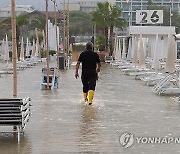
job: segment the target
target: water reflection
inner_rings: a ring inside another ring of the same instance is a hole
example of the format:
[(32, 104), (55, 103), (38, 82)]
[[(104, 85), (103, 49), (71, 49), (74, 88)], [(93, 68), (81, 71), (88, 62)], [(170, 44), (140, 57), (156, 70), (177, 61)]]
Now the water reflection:
[(31, 148), (32, 147), (31, 144), (30, 140), (28, 138), (25, 134), (21, 134), (21, 139), (19, 143), (18, 144), (17, 137), (17, 133), (0, 133), (0, 153), (3, 154), (4, 154), (4, 151), (7, 154), (30, 154), (32, 153)]
[(95, 150), (96, 147), (99, 143), (99, 139), (100, 137), (98, 131), (97, 124), (98, 120), (97, 115), (98, 114), (97, 111), (96, 106), (91, 106), (82, 104), (81, 108), (82, 112), (81, 116), (80, 131), (79, 137), (80, 137), (79, 143), (80, 149), (83, 149), (89, 152), (92, 150)]

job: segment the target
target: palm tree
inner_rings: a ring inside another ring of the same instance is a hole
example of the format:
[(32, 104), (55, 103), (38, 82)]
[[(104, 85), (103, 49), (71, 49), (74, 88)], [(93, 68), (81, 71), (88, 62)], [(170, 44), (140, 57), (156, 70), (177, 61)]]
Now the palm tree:
[[(121, 28), (125, 26), (126, 24), (125, 20), (120, 18), (121, 12), (121, 10), (116, 5), (112, 6), (109, 2), (104, 2), (106, 3), (98, 3), (97, 5), (98, 7), (96, 11), (92, 13), (92, 23), (96, 25), (98, 28), (103, 29), (106, 42), (105, 47), (107, 52), (109, 46), (110, 44), (110, 55), (112, 55), (113, 51), (112, 43), (113, 37), (113, 35), (114, 27)], [(108, 30), (110, 27), (110, 40), (108, 40)]]
[(105, 45), (105, 50), (109, 49), (108, 48), (108, 25), (109, 27), (108, 23), (110, 11), (109, 8), (110, 4), (108, 3), (110, 2), (100, 3), (101, 2), (97, 3), (97, 7), (98, 6), (96, 11), (92, 12), (92, 20), (91, 20), (94, 25), (96, 25), (97, 28), (100, 28), (100, 32), (102, 30), (104, 34), (106, 42)]
[(121, 29), (126, 26), (126, 21), (124, 19), (120, 18), (121, 12), (120, 8), (118, 6), (114, 5), (115, 6), (110, 6), (110, 16), (109, 20), (110, 34), (109, 47), (110, 45), (110, 55), (114, 54), (113, 53), (113, 41), (114, 27)]

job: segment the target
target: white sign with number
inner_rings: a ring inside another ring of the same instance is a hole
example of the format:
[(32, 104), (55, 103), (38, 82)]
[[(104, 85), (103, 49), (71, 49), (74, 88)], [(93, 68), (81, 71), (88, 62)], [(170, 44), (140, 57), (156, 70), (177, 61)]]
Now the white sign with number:
[(163, 10), (136, 10), (136, 24), (162, 24), (163, 22)]

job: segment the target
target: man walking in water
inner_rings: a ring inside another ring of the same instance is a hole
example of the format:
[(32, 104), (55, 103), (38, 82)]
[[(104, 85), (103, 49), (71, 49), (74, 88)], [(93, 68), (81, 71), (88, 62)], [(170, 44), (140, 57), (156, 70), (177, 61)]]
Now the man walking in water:
[(98, 78), (98, 72), (100, 72), (100, 66), (101, 68), (100, 59), (97, 53), (93, 52), (93, 44), (90, 42), (86, 44), (86, 51), (82, 52), (79, 57), (76, 65), (75, 78), (77, 79), (79, 76), (78, 70), (79, 70), (80, 63), (82, 63), (82, 71), (81, 78), (83, 86), (83, 91), (84, 101), (89, 103), (89, 105), (91, 105), (93, 100), (95, 88), (96, 86), (96, 81)]

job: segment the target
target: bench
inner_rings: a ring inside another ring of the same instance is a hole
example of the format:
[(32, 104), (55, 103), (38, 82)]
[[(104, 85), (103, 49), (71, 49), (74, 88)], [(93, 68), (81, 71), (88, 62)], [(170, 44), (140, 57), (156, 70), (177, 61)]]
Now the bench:
[[(9, 132), (17, 132), (18, 134), (18, 143), (20, 140), (20, 134), (23, 133), (24, 130), (26, 125), (29, 120), (31, 113), (31, 109), (30, 111), (31, 103), (30, 105), (31, 99), (29, 97), (28, 98), (22, 99), (15, 98), (13, 99), (0, 99), (0, 126), (12, 126), (10, 127), (14, 126), (14, 128), (18, 128)], [(5, 131), (3, 132), (8, 132), (6, 131)]]

